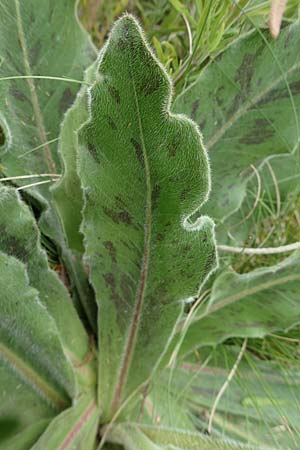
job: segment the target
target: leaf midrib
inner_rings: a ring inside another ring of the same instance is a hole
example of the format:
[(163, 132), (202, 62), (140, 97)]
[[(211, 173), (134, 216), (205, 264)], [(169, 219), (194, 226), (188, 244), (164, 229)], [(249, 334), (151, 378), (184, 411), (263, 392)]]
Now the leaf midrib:
[[(46, 158), (47, 166), (51, 173), (56, 173), (56, 167), (52, 157), (51, 151), (47, 141), (48, 141), (44, 125), (41, 111), (38, 98), (36, 91), (34, 79), (29, 77), (27, 80), (31, 97), (31, 101), (38, 130), (39, 135), (42, 143), (45, 149)], [(17, 23), (18, 35), (23, 56), (24, 60), (25, 73), (28, 77), (32, 76), (25, 36), (22, 21), (20, 9), (20, 5), (19, 0), (15, 0), (16, 15)]]
[(66, 450), (71, 447), (72, 444), (74, 444), (76, 439), (95, 411), (97, 406), (94, 400), (92, 400), (85, 409), (80, 416), (75, 424), (70, 430), (63, 441), (58, 450)]
[(135, 306), (134, 307), (132, 320), (128, 337), (125, 347), (124, 357), (120, 369), (118, 382), (116, 387), (111, 409), (113, 414), (115, 413), (122, 398), (122, 395), (126, 382), (134, 349), (144, 301), (149, 267), (150, 249), (151, 235), (152, 213), (151, 182), (150, 170), (144, 138), (143, 129), (137, 92), (134, 77), (130, 65), (131, 62), (129, 60), (129, 72), (133, 88), (135, 105), (137, 113), (139, 130), (145, 170), (146, 188), (146, 215), (144, 240), (143, 259), (140, 274), (138, 287)]

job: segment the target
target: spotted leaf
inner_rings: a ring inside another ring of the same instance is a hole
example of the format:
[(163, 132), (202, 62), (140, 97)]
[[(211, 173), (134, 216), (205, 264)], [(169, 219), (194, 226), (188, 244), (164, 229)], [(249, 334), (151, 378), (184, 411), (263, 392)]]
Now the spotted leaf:
[(197, 128), (191, 120), (181, 115), (174, 115), (170, 112), (171, 84), (168, 76), (151, 51), (137, 22), (127, 14), (115, 24), (106, 46), (100, 57), (96, 83), (90, 92), (90, 119), (81, 130), (79, 136), (79, 172), (85, 196), (84, 218), (82, 228), (85, 238), (86, 256), (99, 306), (99, 399), (104, 408), (104, 416), (107, 420), (128, 396), (150, 376), (167, 346), (182, 308), (184, 300), (197, 295), (200, 286), (215, 265), (216, 260), (212, 220), (203, 216), (195, 223), (189, 222), (189, 216), (207, 200), (210, 184), (208, 160)]

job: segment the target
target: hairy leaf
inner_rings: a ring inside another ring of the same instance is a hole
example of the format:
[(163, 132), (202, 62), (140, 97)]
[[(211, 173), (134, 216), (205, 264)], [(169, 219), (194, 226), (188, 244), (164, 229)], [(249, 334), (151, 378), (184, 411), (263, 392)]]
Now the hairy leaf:
[(201, 448), (201, 450), (247, 450), (263, 450), (263, 447), (250, 446), (240, 443), (237, 441), (224, 438), (219, 438), (209, 437), (199, 433), (194, 433), (183, 430), (171, 428), (156, 427), (144, 426), (146, 427), (141, 427), (144, 433), (155, 442), (160, 445), (158, 447), (166, 450), (170, 449), (187, 450), (197, 450)]
[(30, 425), (30, 421), (50, 417), (69, 405), (70, 399), (75, 393), (75, 386), (72, 368), (64, 355), (55, 322), (39, 300), (37, 291), (29, 285), (29, 281), (24, 264), (13, 257), (0, 252), (0, 268), (1, 272), (0, 283), (1, 300), (0, 305), (0, 358), (1, 362), (0, 373), (1, 377), (0, 384), (5, 389), (1, 389), (1, 417), (16, 420), (17, 426), (13, 433), (21, 432), (23, 428)]
[[(95, 51), (87, 35), (79, 25), (74, 9), (76, 1), (72, 0), (30, 0), (25, 2), (18, 0), (2, 0), (0, 6), (0, 54), (1, 58), (0, 77), (29, 76), (63, 77), (82, 80), (83, 70), (91, 63), (95, 56)], [(56, 150), (57, 142), (48, 142), (58, 138), (60, 123), (65, 112), (73, 101), (80, 84), (63, 81), (27, 78), (29, 79), (0, 80), (1, 95), (3, 102), (0, 107), (2, 123), (7, 124), (4, 128), (5, 142), (1, 154), (1, 162), (5, 175), (10, 176), (37, 173), (59, 173), (60, 165)], [(39, 192), (48, 197), (48, 187), (39, 186)], [(40, 148), (22, 157), (22, 154), (40, 146)], [(27, 180), (21, 183), (29, 184)]]
[[(54, 185), (52, 190), (55, 205), (59, 213), (63, 226), (68, 246), (75, 251), (83, 252), (83, 236), (79, 231), (82, 219), (83, 200), (83, 196), (79, 177), (77, 173), (77, 163), (78, 141), (76, 132), (83, 123), (87, 121), (88, 117), (87, 92), (87, 86), (83, 86), (77, 96), (76, 100), (65, 116), (61, 129), (59, 147), (59, 153), (62, 159), (64, 168), (64, 172), (60, 181)], [(88, 82), (94, 81), (96, 69), (94, 63), (86, 72), (85, 80)]]
[(109, 434), (109, 438), (114, 442), (125, 445), (125, 450), (200, 450), (252, 450), (264, 450), (262, 448), (245, 445), (232, 440), (212, 438), (203, 435), (199, 433), (194, 433), (183, 430), (179, 430), (175, 428), (169, 428), (150, 426), (140, 425), (132, 423), (125, 423), (114, 426)]
[(209, 152), (213, 174), (212, 179), (213, 188), (211, 197), (204, 210), (215, 218), (221, 220), (236, 210), (242, 202), (249, 177), (253, 174), (250, 165), (259, 165), (265, 158), (275, 154), (292, 152), (298, 143), (300, 135), (299, 119), (300, 95), (299, 60), (297, 50), (300, 44), (300, 24), (296, 23), (284, 29), (276, 41), (268, 42), (264, 36), (256, 32), (240, 40), (228, 48), (202, 72), (197, 81), (179, 96), (174, 106), (174, 110), (190, 114), (198, 123), (203, 134), (205, 145)]
[(47, 449), (56, 450), (82, 449), (87, 450), (95, 450), (95, 442), (99, 417), (99, 412), (95, 402), (95, 393), (91, 392), (80, 397), (71, 408), (63, 412), (53, 420), (45, 432), (32, 448), (32, 450), (43, 450)]
[(195, 125), (185, 117), (170, 114), (171, 86), (168, 77), (151, 52), (136, 21), (130, 16), (124, 16), (115, 25), (99, 62), (98, 81), (91, 91), (91, 119), (80, 132), (79, 172), (85, 195), (83, 231), (85, 236), (86, 256), (91, 268), (91, 278), (100, 308), (99, 317), (99, 339), (101, 348), (99, 366), (99, 399), (104, 408), (104, 418), (111, 417), (123, 400), (148, 378), (166, 347), (182, 308), (182, 301), (197, 294), (200, 286), (215, 265), (215, 250), (211, 220), (204, 216), (191, 225), (187, 218), (205, 202), (209, 189), (208, 161)]
[(110, 442), (122, 445), (125, 450), (138, 450), (142, 448), (144, 450), (159, 450), (159, 447), (144, 434), (139, 428), (139, 427), (133, 424), (128, 424), (122, 423), (111, 428), (109, 433), (108, 438)]
[(14, 189), (0, 186), (0, 251), (4, 252), (15, 257), (26, 264), (31, 285), (38, 290), (40, 299), (54, 319), (58, 328), (66, 354), (71, 360), (78, 373), (79, 377), (89, 384), (94, 382), (93, 364), (80, 365), (91, 351), (88, 337), (80, 320), (74, 308), (70, 297), (65, 287), (54, 272), (49, 269), (46, 254), (41, 248), (38, 229), (29, 208), (21, 201), (18, 194)]
[(235, 336), (246, 337), (262, 337), (275, 330), (285, 330), (300, 322), (300, 306), (299, 302), (300, 280), (300, 256), (297, 252), (288, 258), (274, 266), (255, 270), (245, 274), (240, 275), (234, 272), (223, 272), (215, 280), (210, 298), (209, 303), (199, 308), (193, 321), (187, 331), (180, 351), (186, 353), (200, 346), (217, 344), (227, 338)]
[[(28, 175), (46, 173), (60, 173), (60, 161), (57, 152), (57, 144), (61, 122), (65, 112), (72, 104), (83, 79), (84, 69), (90, 65), (96, 56), (96, 52), (87, 34), (79, 24), (76, 11), (78, 1), (72, 0), (27, 0), (26, 2), (18, 0), (3, 0), (0, 5), (0, 91), (2, 100), (0, 107), (0, 133), (4, 132), (4, 144), (0, 148), (0, 169), (7, 176)], [(90, 308), (86, 298), (87, 285), (81, 287), (78, 279), (84, 280), (83, 273), (79, 258), (68, 251), (66, 240), (61, 231), (61, 224), (52, 204), (44, 204), (52, 198), (48, 187), (56, 180), (45, 177), (14, 180), (16, 184), (23, 185), (46, 182), (30, 189), (30, 193), (48, 208), (46, 213), (42, 215), (39, 224), (43, 232), (56, 242), (62, 251), (64, 263), (74, 282), (76, 290), (74, 296), (79, 297), (91, 324), (95, 328), (92, 316), (95, 312), (95, 307)], [(56, 76), (78, 80), (79, 83), (54, 79)], [(1, 78), (25, 76), (30, 78), (6, 80)], [(45, 76), (45, 79), (31, 78), (31, 76)]]
[[(69, 110), (66, 115), (62, 124), (60, 136), (59, 151), (62, 160), (63, 170), (63, 174), (59, 182), (55, 184), (51, 190), (53, 195), (53, 202), (58, 213), (61, 222), (63, 233), (56, 235), (55, 240), (60, 243), (62, 250), (62, 258), (69, 274), (74, 284), (73, 298), (77, 294), (80, 303), (88, 319), (92, 329), (96, 332), (97, 326), (97, 310), (92, 290), (88, 283), (86, 274), (82, 265), (81, 258), (83, 251), (83, 236), (80, 232), (80, 225), (82, 220), (83, 196), (79, 177), (77, 173), (77, 160), (78, 142), (76, 130), (88, 119), (87, 90), (87, 86), (83, 86), (78, 94), (73, 106)], [(61, 230), (59, 226), (52, 223), (55, 218), (55, 212), (52, 210), (43, 216), (43, 228), (49, 236), (53, 235), (53, 229)], [(86, 71), (85, 78), (86, 82), (93, 82), (95, 75), (95, 63)]]

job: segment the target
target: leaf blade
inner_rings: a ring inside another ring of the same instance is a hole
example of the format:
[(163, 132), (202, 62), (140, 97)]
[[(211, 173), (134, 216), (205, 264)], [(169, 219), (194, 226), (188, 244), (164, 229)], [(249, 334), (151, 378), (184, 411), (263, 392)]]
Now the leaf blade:
[[(95, 50), (86, 34), (80, 26), (77, 17), (75, 7), (77, 2), (62, 1), (49, 3), (44, 1), (31, 0), (25, 4), (19, 0), (4, 0), (0, 6), (1, 28), (0, 53), (3, 57), (3, 61), (0, 67), (0, 77), (12, 76), (26, 74), (29, 78), (25, 80), (18, 80), (0, 81), (1, 96), (6, 99), (6, 107), (1, 108), (3, 119), (7, 125), (6, 146), (0, 149), (5, 174), (11, 176), (35, 173), (44, 173), (45, 169), (49, 169), (51, 174), (57, 172), (60, 167), (58, 156), (54, 150), (55, 145), (47, 142), (58, 137), (60, 122), (65, 111), (73, 101), (78, 85), (68, 82), (43, 79), (31, 79), (30, 75), (59, 76), (63, 74), (66, 78), (82, 78), (83, 69), (89, 65), (95, 55)], [(23, 158), (19, 158), (24, 152), (32, 149), (39, 145), (43, 145), (42, 149)], [(35, 188), (44, 196), (49, 198), (48, 187)], [(16, 29), (17, 33), (9, 33), (10, 29)], [(56, 24), (54, 34), (52, 28), (53, 24)], [(20, 128), (20, 123), (28, 125)], [(8, 110), (10, 115), (6, 117)]]
[(30, 424), (29, 419), (37, 415), (37, 419), (48, 418), (68, 405), (75, 390), (73, 372), (70, 364), (63, 352), (57, 329), (53, 320), (39, 300), (37, 291), (30, 286), (24, 264), (13, 257), (0, 252), (1, 278), (0, 276), (1, 298), (0, 306), (1, 314), (0, 332), (1, 336), (1, 369), (0, 374), (6, 388), (2, 393), (1, 410), (3, 407), (2, 417), (13, 417), (19, 422), (18, 429)]
[[(100, 387), (99, 398), (106, 406), (105, 417), (109, 418), (125, 398), (147, 379), (167, 345), (182, 308), (182, 301), (198, 292), (199, 287), (215, 265), (215, 253), (212, 222), (204, 216), (195, 224), (189, 225), (187, 217), (206, 200), (209, 189), (209, 174), (207, 158), (201, 144), (201, 139), (193, 123), (182, 116), (175, 116), (170, 113), (171, 87), (168, 77), (151, 52), (136, 21), (130, 16), (124, 16), (116, 24), (100, 57), (98, 80), (91, 90), (91, 119), (79, 132), (79, 172), (85, 196), (84, 220), (82, 230), (85, 236), (86, 256), (91, 268), (91, 279), (101, 311), (99, 315), (99, 334), (102, 345), (99, 366)], [(192, 266), (191, 260), (198, 262), (198, 274)], [(178, 251), (184, 254), (179, 262)], [(175, 277), (181, 277), (181, 284)]]
[(51, 448), (51, 450), (67, 450), (73, 448), (79, 448), (83, 445), (85, 449), (90, 450), (94, 449), (97, 431), (97, 427), (99, 418), (99, 412), (95, 402), (95, 392), (90, 393), (86, 393), (76, 401), (72, 407), (64, 411), (53, 420), (40, 438), (31, 449), (34, 450), (42, 450), (46, 448)]
[[(89, 384), (95, 381), (93, 362), (80, 368), (81, 363), (90, 352), (90, 343), (86, 332), (73, 306), (72, 301), (65, 287), (59, 279), (56, 273), (49, 268), (46, 254), (41, 248), (39, 231), (29, 208), (21, 200), (15, 189), (0, 185), (0, 251), (15, 257), (26, 264), (31, 285), (39, 291), (39, 298), (55, 321), (63, 344), (65, 353), (72, 362), (74, 369), (77, 373), (80, 381)], [(68, 317), (68, 325), (65, 324)]]
[(200, 433), (190, 432), (184, 430), (173, 428), (149, 426), (132, 423), (122, 423), (114, 426), (109, 434), (109, 438), (114, 442), (125, 445), (126, 450), (137, 450), (141, 448), (148, 450), (197, 450), (201, 448), (201, 450), (249, 450), (265, 450), (261, 447), (248, 446), (233, 440), (221, 439), (205, 436)]
[[(61, 126), (59, 148), (59, 153), (63, 162), (64, 172), (60, 180), (54, 185), (52, 189), (54, 203), (61, 219), (69, 248), (79, 252), (83, 253), (84, 249), (83, 242), (83, 237), (79, 230), (82, 219), (83, 199), (83, 195), (77, 170), (77, 162), (78, 144), (77, 131), (83, 123), (87, 121), (88, 117), (87, 92), (87, 86), (83, 86), (80, 90), (74, 103), (66, 114)], [(85, 80), (90, 83), (94, 82), (95, 70), (95, 63), (87, 69), (85, 76)]]

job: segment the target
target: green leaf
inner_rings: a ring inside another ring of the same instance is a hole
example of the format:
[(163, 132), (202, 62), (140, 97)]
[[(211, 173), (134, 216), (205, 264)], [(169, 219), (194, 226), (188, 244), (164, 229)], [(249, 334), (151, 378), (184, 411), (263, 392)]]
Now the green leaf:
[(263, 450), (262, 448), (245, 445), (232, 440), (212, 438), (205, 436), (200, 433), (194, 433), (183, 430), (179, 430), (175, 428), (166, 428), (162, 427), (141, 425), (133, 423), (122, 423), (113, 427), (109, 433), (109, 439), (116, 443), (123, 444), (126, 450), (200, 450), (252, 450)]
[(222, 220), (238, 209), (244, 197), (247, 182), (253, 173), (249, 165), (258, 165), (266, 158), (274, 154), (291, 153), (298, 144), (300, 132), (299, 121), (300, 95), (299, 71), (300, 65), (297, 49), (300, 44), (300, 26), (298, 22), (281, 31), (279, 38), (270, 42), (260, 33), (255, 32), (241, 39), (232, 45), (203, 70), (197, 81), (178, 96), (173, 109), (189, 114), (198, 123), (204, 138), (204, 142), (209, 153), (213, 175), (212, 180), (213, 190), (209, 201), (203, 210), (214, 218)]
[(1, 397), (1, 418), (11, 418), (17, 421), (18, 426), (15, 432), (19, 432), (35, 418), (37, 419), (49, 418), (69, 405), (70, 399), (75, 393), (74, 375), (70, 364), (65, 357), (54, 320), (52, 318), (39, 300), (37, 291), (29, 285), (29, 281), (24, 264), (13, 257), (0, 252), (0, 290), (1, 294), (0, 311), (0, 353), (1, 367), (0, 371)]
[[(4, 144), (0, 149), (0, 162), (1, 172), (8, 176), (28, 175), (46, 173), (61, 173), (61, 164), (57, 149), (61, 122), (66, 111), (72, 104), (82, 83), (84, 70), (96, 59), (96, 51), (88, 35), (79, 24), (76, 11), (78, 0), (54, 0), (49, 3), (47, 0), (27, 0), (26, 3), (19, 0), (3, 0), (0, 7), (0, 96), (3, 100), (0, 107), (0, 133), (4, 131)], [(61, 233), (61, 225), (55, 210), (49, 202), (51, 198), (49, 187), (56, 179), (44, 178), (28, 178), (14, 181), (21, 186), (43, 181), (47, 183), (26, 189), (41, 203), (37, 207), (49, 207), (42, 215), (39, 224), (41, 230), (57, 244), (62, 253), (62, 258), (76, 287), (75, 296), (79, 297), (91, 324), (95, 328), (92, 318), (96, 311), (87, 300), (88, 285), (81, 287), (77, 281), (84, 278), (79, 256), (71, 254)], [(36, 78), (5, 80), (1, 77), (28, 76), (46, 76), (43, 80)], [(46, 78), (50, 76), (78, 80), (79, 82), (64, 81)]]
[(169, 1), (171, 4), (180, 14), (185, 15), (191, 25), (196, 26), (196, 22), (193, 18), (188, 9), (180, 0), (169, 0)]
[[(32, 446), (43, 432), (46, 428), (50, 420), (48, 419), (43, 419), (36, 422), (32, 421), (33, 424), (27, 427), (16, 435), (14, 434), (12, 438), (6, 439), (2, 442), (0, 437), (0, 450), (27, 450), (32, 447)], [(0, 428), (3, 426), (0, 422)]]
[[(68, 247), (67, 240), (68, 236), (65, 235), (63, 225), (53, 204), (49, 204), (48, 208), (41, 216), (38, 223), (41, 232), (57, 245), (57, 248), (59, 252), (59, 259), (67, 273), (71, 283), (69, 287), (72, 299), (80, 317), (86, 319), (95, 335), (97, 328), (97, 308), (92, 288), (88, 281), (88, 274), (86, 268), (83, 263), (82, 254), (76, 250), (72, 250)], [(65, 208), (64, 212), (66, 212), (68, 208)]]
[(96, 438), (99, 416), (99, 411), (95, 402), (95, 394), (94, 392), (87, 394), (80, 397), (71, 408), (63, 412), (53, 420), (45, 432), (32, 448), (32, 450), (68, 450), (81, 448), (85, 450), (94, 450)]
[[(65, 266), (74, 285), (73, 296), (79, 299), (78, 303), (83, 309), (94, 332), (96, 333), (97, 327), (97, 309), (93, 293), (82, 264), (82, 254), (84, 250), (83, 243), (83, 235), (79, 232), (82, 219), (83, 197), (80, 181), (77, 172), (77, 160), (78, 142), (76, 130), (88, 119), (87, 90), (87, 86), (83, 86), (78, 94), (73, 106), (67, 112), (61, 127), (59, 146), (59, 153), (62, 160), (63, 174), (59, 182), (56, 183), (51, 190), (53, 197), (53, 202), (60, 219), (60, 224), (56, 225), (53, 221), (55, 217), (55, 211), (49, 211), (43, 215), (42, 229), (57, 242), (58, 242), (62, 250), (62, 259)], [(85, 81), (90, 83), (94, 81), (95, 73), (95, 63), (86, 72), (85, 77)], [(53, 236), (53, 229), (64, 231)]]
[[(32, 389), (29, 384), (24, 378), (24, 376), (15, 370), (14, 366), (8, 367), (1, 353), (0, 360), (0, 379), (1, 385), (0, 402), (0, 410), (1, 422), (11, 422), (12, 426), (7, 435), (3, 435), (3, 431), (7, 430), (7, 423), (4, 429), (2, 423), (0, 423), (1, 436), (0, 439), (0, 449), (18, 450), (24, 448), (24, 444), (28, 439), (32, 444), (44, 430), (49, 422), (62, 408), (57, 407), (45, 399), (36, 389)], [(33, 424), (37, 424), (42, 421), (41, 425), (34, 428)]]
[[(0, 55), (2, 63), (0, 67), (0, 81), (1, 98), (5, 99), (0, 115), (4, 130), (6, 145), (2, 146), (1, 162), (5, 175), (10, 176), (45, 173), (55, 173), (60, 171), (60, 164), (56, 150), (57, 142), (48, 142), (58, 138), (61, 121), (65, 112), (72, 103), (80, 84), (70, 82), (45, 79), (18, 79), (3, 81), (1, 77), (30, 76), (62, 77), (82, 80), (84, 69), (95, 59), (95, 51), (88, 36), (79, 24), (75, 10), (75, 0), (29, 0), (25, 2), (18, 0), (2, 0), (0, 7)], [(49, 198), (49, 184), (35, 188), (35, 193), (39, 192), (44, 197)], [(40, 146), (40, 148), (22, 157), (22, 154)], [(20, 182), (20, 184), (29, 184), (28, 180)]]
[(38, 290), (40, 299), (55, 320), (63, 345), (65, 352), (72, 362), (79, 377), (85, 383), (90, 384), (95, 381), (93, 362), (85, 365), (80, 365), (91, 351), (88, 337), (73, 305), (72, 301), (65, 287), (59, 279), (56, 273), (49, 269), (46, 254), (41, 248), (38, 228), (28, 207), (21, 200), (15, 189), (0, 186), (0, 251), (4, 252), (15, 257), (26, 264), (31, 285)]
[(300, 306), (299, 302), (300, 276), (299, 268), (300, 264), (300, 253), (296, 252), (288, 258), (274, 266), (258, 269), (248, 273), (240, 275), (234, 272), (222, 272), (214, 282), (211, 295), (208, 304), (200, 307), (187, 331), (180, 352), (186, 353), (200, 346), (209, 345), (214, 345), (230, 337), (262, 337), (275, 330), (287, 330), (300, 321)]
[(145, 434), (162, 448), (166, 450), (170, 449), (187, 450), (241, 450), (245, 449), (252, 450), (263, 450), (263, 447), (249, 446), (230, 439), (209, 437), (200, 433), (194, 433), (179, 429), (149, 426), (142, 426), (141, 428)]
[[(66, 114), (61, 129), (59, 147), (59, 152), (63, 162), (64, 172), (59, 182), (55, 184), (52, 190), (55, 206), (61, 219), (68, 247), (76, 251), (83, 253), (83, 236), (79, 231), (82, 219), (83, 200), (83, 196), (79, 177), (77, 173), (77, 163), (78, 141), (76, 132), (83, 123), (87, 121), (88, 117), (87, 90), (87, 86), (83, 86), (80, 91), (73, 105)], [(94, 81), (96, 69), (94, 63), (86, 72), (85, 81), (90, 83)]]
[(215, 251), (212, 220), (203, 216), (195, 223), (188, 222), (188, 217), (206, 201), (209, 188), (209, 174), (207, 157), (201, 143), (201, 139), (193, 122), (181, 115), (176, 116), (170, 113), (171, 85), (167, 75), (150, 50), (135, 19), (127, 15), (117, 22), (100, 57), (98, 73), (99, 80), (90, 92), (91, 119), (80, 131), (79, 172), (85, 196), (84, 220), (82, 229), (85, 235), (86, 257), (91, 269), (91, 278), (100, 308), (99, 319), (99, 340), (101, 347), (99, 363), (99, 400), (104, 409), (105, 420), (109, 419), (123, 401), (150, 376), (167, 346), (182, 308), (183, 301), (197, 294), (200, 286), (215, 266)]
[(108, 440), (113, 443), (119, 444), (124, 446), (125, 450), (141, 450), (139, 449), (148, 450), (159, 450), (159, 447), (152, 441), (141, 431), (139, 427), (134, 424), (121, 423), (112, 427), (109, 432), (108, 436)]

